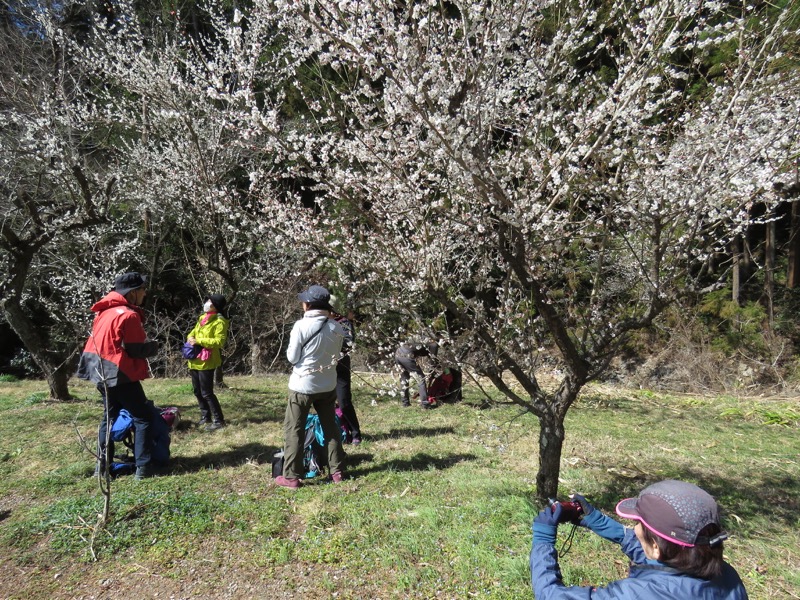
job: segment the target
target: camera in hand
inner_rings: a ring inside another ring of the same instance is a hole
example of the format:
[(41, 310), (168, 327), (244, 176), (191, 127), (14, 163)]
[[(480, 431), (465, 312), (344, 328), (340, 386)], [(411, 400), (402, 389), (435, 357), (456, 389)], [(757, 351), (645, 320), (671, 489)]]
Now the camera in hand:
[(579, 502), (575, 501), (560, 501), (553, 499), (548, 500), (551, 510), (555, 510), (556, 505), (561, 504), (561, 513), (558, 520), (558, 523), (565, 523), (567, 522), (577, 524), (583, 516), (583, 510)]

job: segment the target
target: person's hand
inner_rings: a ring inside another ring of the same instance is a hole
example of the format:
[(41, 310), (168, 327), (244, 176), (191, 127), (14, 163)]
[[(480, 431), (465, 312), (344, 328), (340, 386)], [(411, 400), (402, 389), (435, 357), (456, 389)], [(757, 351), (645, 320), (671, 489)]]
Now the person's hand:
[(596, 519), (587, 519), (590, 515), (596, 512), (596, 510), (581, 494), (570, 494), (570, 498), (573, 502), (577, 502), (580, 506), (582, 511), (582, 517), (577, 522), (578, 525), (585, 527), (590, 528), (589, 521), (593, 521)]
[(544, 543), (555, 544), (558, 523), (562, 510), (561, 504), (555, 502), (554, 506), (547, 506), (534, 518), (533, 525), (533, 544)]
[(191, 336), (187, 338), (187, 340), (190, 344), (195, 345), (196, 343), (196, 338)]
[(578, 502), (580, 505), (584, 516), (587, 516), (592, 513), (595, 509), (582, 495), (578, 494), (570, 494), (570, 499), (575, 502)]

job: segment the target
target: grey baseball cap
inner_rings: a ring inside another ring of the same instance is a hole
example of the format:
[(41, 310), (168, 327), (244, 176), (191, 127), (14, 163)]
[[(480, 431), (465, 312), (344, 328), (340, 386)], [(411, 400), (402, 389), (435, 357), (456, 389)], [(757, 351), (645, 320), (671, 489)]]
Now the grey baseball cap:
[(309, 303), (317, 303), (322, 302), (329, 303), (331, 296), (327, 289), (319, 285), (311, 285), (308, 289), (298, 294), (297, 298), (302, 302)]
[(666, 480), (651, 485), (642, 490), (638, 497), (625, 499), (619, 502), (616, 507), (617, 514), (624, 518), (640, 521), (645, 527), (661, 537), (678, 545), (690, 547), (697, 545), (715, 545), (728, 537), (724, 532), (710, 538), (698, 535), (707, 525), (720, 523), (718, 505), (712, 496), (694, 484), (675, 480)]

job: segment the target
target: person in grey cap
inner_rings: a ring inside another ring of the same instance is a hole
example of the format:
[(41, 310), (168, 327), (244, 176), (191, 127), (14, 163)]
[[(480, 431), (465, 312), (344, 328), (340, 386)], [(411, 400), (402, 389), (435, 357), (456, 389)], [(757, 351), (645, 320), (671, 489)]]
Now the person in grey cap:
[(749, 597), (736, 570), (723, 559), (723, 541), (729, 536), (721, 528), (717, 503), (712, 496), (694, 484), (675, 480), (666, 480), (646, 487), (637, 497), (623, 500), (615, 507), (618, 516), (635, 521), (634, 528), (625, 527), (602, 513), (577, 494), (571, 497), (581, 510), (573, 513), (573, 520), (607, 540), (618, 544), (631, 561), (629, 576), (603, 587), (565, 586), (562, 580), (555, 543), (557, 527), (565, 510), (561, 503), (554, 503), (540, 512), (533, 522), (533, 541), (530, 560), (532, 586), (537, 600), (615, 599), (620, 600), (660, 600), (665, 599), (744, 600)]
[(111, 291), (91, 307), (95, 317), (91, 333), (85, 345), (78, 367), (78, 377), (95, 383), (104, 399), (105, 410), (98, 432), (98, 459), (95, 470), (96, 475), (104, 474), (109, 464), (113, 461), (114, 447), (107, 434), (109, 424), (113, 423), (123, 408), (132, 415), (134, 426), (134, 452), (136, 468), (136, 480), (154, 475), (151, 452), (152, 443), (151, 424), (160, 414), (146, 397), (140, 381), (150, 376), (148, 358), (155, 355), (158, 350), (158, 342), (148, 340), (143, 327), (144, 314), (141, 308), (146, 298), (146, 277), (136, 272), (130, 272), (118, 276)]
[(289, 394), (284, 423), (284, 463), (283, 474), (276, 477), (275, 482), (280, 486), (292, 489), (299, 488), (305, 472), (303, 468), (303, 450), (306, 420), (311, 407), (315, 409), (323, 430), (328, 457), (328, 465), (332, 481), (337, 484), (343, 480), (344, 456), (341, 441), (341, 432), (335, 421), (335, 411), (337, 375), (336, 370), (345, 335), (341, 325), (331, 317), (330, 294), (325, 287), (314, 284), (297, 296), (302, 303), (304, 313), (303, 318), (295, 322), (291, 332), (286, 357), (293, 366), (289, 381)]

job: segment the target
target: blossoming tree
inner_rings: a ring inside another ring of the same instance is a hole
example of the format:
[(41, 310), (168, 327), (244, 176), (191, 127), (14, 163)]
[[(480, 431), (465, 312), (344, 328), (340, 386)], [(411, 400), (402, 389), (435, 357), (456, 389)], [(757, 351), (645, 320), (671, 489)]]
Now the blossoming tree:
[(0, 125), (0, 305), (3, 315), (47, 378), (51, 397), (69, 399), (67, 383), (73, 372), (79, 340), (85, 339), (87, 322), (86, 300), (95, 291), (106, 289), (117, 265), (129, 260), (137, 235), (118, 220), (112, 207), (118, 181), (113, 156), (102, 138), (107, 128), (98, 129), (89, 111), (82, 73), (69, 49), (70, 23), (66, 15), (34, 10), (30, 5), (12, 12), (14, 17), (3, 19), (0, 58), (1, 111)]
[[(679, 0), (604, 3), (587, 0), (368, 2), (353, 0), (276, 0), (235, 11), (209, 1), (205, 34), (189, 36), (166, 28), (155, 38), (139, 30), (132, 6), (117, 2), (118, 16), (95, 22), (90, 45), (79, 48), (92, 93), (64, 100), (74, 113), (114, 128), (112, 165), (119, 206), (141, 210), (145, 222), (164, 234), (178, 230), (204, 265), (230, 280), (264, 282), (318, 267), (338, 274), (337, 286), (360, 298), (373, 298), (376, 330), (382, 329), (382, 314), (403, 314), (419, 331), (451, 336), (463, 361), (540, 421), (538, 494), (556, 494), (566, 415), (585, 384), (601, 375), (635, 331), (647, 327), (680, 295), (707, 283), (704, 261), (747, 224), (750, 204), (779, 202), (771, 189), (797, 159), (798, 79), (779, 68), (794, 6), (730, 9), (728, 3)], [(720, 51), (729, 58), (710, 74), (711, 56)], [(561, 376), (549, 385), (553, 356)], [(400, 326), (396, 338), (415, 332)], [(312, 194), (299, 194), (298, 181)]]
[[(775, 202), (770, 185), (797, 159), (797, 81), (772, 69), (782, 52), (790, 11), (727, 14), (728, 4), (690, 0), (602, 3), (590, 1), (478, 2), (370, 2), (322, 0), (280, 3), (287, 37), (317, 67), (314, 81), (297, 81), (319, 126), (303, 136), (303, 147), (315, 147), (317, 159), (309, 161), (311, 176), (325, 188), (325, 213), (319, 232), (354, 276), (349, 283), (360, 295), (381, 296), (386, 307), (402, 307), (419, 322), (430, 324), (438, 311), (474, 364), (511, 401), (536, 415), (540, 423), (537, 489), (540, 496), (556, 495), (566, 414), (585, 384), (601, 375), (634, 331), (647, 327), (677, 297), (698, 285), (704, 259), (742, 226), (751, 202)], [(713, 51), (734, 46), (737, 50), (715, 78), (703, 71)], [(561, 377), (550, 387), (541, 377), (552, 370), (542, 360), (556, 353)]]
[[(91, 46), (84, 52), (83, 65), (103, 87), (95, 92), (97, 112), (127, 132), (120, 144), (125, 148), (126, 170), (120, 181), (120, 195), (135, 202), (147, 215), (149, 229), (156, 233), (154, 245), (182, 253), (173, 260), (184, 260), (200, 294), (218, 288), (238, 297), (238, 311), (244, 321), (260, 311), (261, 293), (279, 282), (291, 281), (300, 266), (309, 261), (304, 245), (297, 243), (312, 224), (311, 216), (302, 206), (291, 154), (295, 149), (285, 140), (292, 135), (280, 118), (286, 99), (286, 84), (297, 67), (296, 60), (281, 47), (278, 15), (266, 9), (245, 15), (238, 10), (230, 12), (213, 2), (195, 16), (206, 25), (199, 32), (185, 28), (181, 12), (173, 14), (174, 22), (158, 25), (156, 36), (137, 16), (132, 4), (122, 2), (117, 5), (119, 12), (111, 22), (97, 20), (94, 26)], [(251, 339), (255, 346), (259, 336), (255, 332)]]

